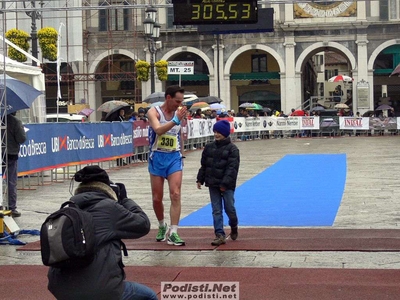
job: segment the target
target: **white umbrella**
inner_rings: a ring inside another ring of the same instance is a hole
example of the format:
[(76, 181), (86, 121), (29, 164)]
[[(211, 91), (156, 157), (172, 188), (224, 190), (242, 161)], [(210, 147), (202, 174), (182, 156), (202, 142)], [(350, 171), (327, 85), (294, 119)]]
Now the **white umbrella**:
[(189, 105), (199, 101), (199, 97), (198, 99), (197, 95), (193, 94), (184, 94), (184, 99), (182, 103), (185, 105)]
[(241, 108), (254, 108), (254, 103), (246, 102), (244, 103), (243, 103), (240, 105), (238, 106)]
[(345, 75), (337, 75), (333, 77), (332, 76), (329, 80), (328, 78), (328, 82), (352, 82), (353, 80), (353, 78), (349, 76)]
[(334, 108), (336, 108), (343, 109), (341, 108), (346, 109), (350, 107), (344, 103), (339, 103), (335, 105)]
[(226, 110), (226, 106), (222, 104), (218, 103), (212, 103), (211, 105), (210, 103), (210, 108), (216, 110)]

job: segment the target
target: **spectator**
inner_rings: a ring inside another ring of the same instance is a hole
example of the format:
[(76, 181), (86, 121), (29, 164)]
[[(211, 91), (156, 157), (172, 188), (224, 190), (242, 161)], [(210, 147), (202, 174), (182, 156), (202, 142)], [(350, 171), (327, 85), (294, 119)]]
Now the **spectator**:
[(203, 184), (209, 188), (210, 200), (211, 200), (213, 221), (215, 234), (215, 238), (210, 244), (217, 246), (226, 243), (226, 237), (223, 225), (223, 208), (229, 219), (229, 224), (231, 228), (230, 236), (232, 240), (236, 240), (238, 236), (238, 220), (234, 204), (235, 202), (234, 195), (239, 168), (240, 160), (239, 150), (231, 141), (230, 136), (230, 125), (228, 121), (224, 120), (219, 120), (213, 127), (215, 141), (206, 145), (203, 151), (201, 159), (201, 166), (198, 172), (197, 179), (197, 188), (200, 189)]
[(17, 191), (18, 169), (18, 156), (20, 148), (20, 145), (26, 141), (26, 133), (23, 125), (21, 121), (16, 117), (16, 112), (8, 114), (6, 118), (7, 142), (7, 173), (5, 174), (7, 178), (8, 192), (8, 208), (11, 212), (12, 217), (20, 217), (21, 213), (17, 209)]
[(133, 122), (137, 120), (138, 114), (137, 112), (133, 111), (131, 114), (131, 115), (128, 120), (128, 121)]
[(198, 108), (195, 113), (193, 117), (195, 119), (201, 119), (203, 118), (201, 109), (199, 108)]
[(236, 117), (245, 117), (244, 113), (248, 111), (244, 108), (239, 108), (239, 112), (237, 113)]
[(146, 121), (147, 123), (148, 119), (146, 115), (146, 110), (143, 108), (139, 108), (138, 111), (138, 115), (137, 119), (139, 120)]
[(125, 111), (124, 109), (121, 109), (120, 108), (119, 113), (116, 119), (114, 120), (117, 121), (121, 121), (121, 122), (125, 121)]

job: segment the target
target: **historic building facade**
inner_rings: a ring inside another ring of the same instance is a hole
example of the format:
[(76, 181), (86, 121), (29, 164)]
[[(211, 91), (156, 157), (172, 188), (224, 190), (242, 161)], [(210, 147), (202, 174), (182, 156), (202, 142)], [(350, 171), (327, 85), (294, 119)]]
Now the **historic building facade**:
[[(160, 38), (153, 46), (157, 49), (154, 60), (181, 61), (194, 61), (194, 75), (169, 75), (166, 82), (155, 79), (155, 91), (163, 91), (166, 85), (180, 83), (187, 90), (201, 96), (211, 95), (220, 97), (228, 108), (237, 109), (240, 103), (249, 101), (287, 112), (292, 108), (302, 108), (311, 96), (327, 97), (329, 92), (328, 77), (338, 71), (355, 79), (346, 85), (353, 110), (362, 112), (373, 109), (384, 100), (400, 112), (400, 90), (398, 76), (388, 77), (400, 61), (400, 39), (398, 35), (400, 27), (400, 0), (322, 2), (318, 4), (311, 2), (259, 1), (259, 9), (273, 8), (273, 32), (262, 32), (209, 34), (199, 31), (197, 26), (173, 26), (173, 5), (165, 0), (151, 2), (157, 10), (157, 21), (161, 26)], [(82, 1), (82, 5), (92, 5), (93, 8), (74, 13), (74, 23), (80, 18), (81, 22), (76, 28), (70, 21), (63, 39), (64, 48), (68, 48), (67, 41), (79, 34), (79, 39), (74, 38), (74, 52), (81, 49), (75, 60), (72, 56), (62, 70), (64, 94), (68, 103), (85, 103), (94, 109), (109, 99), (124, 99), (136, 104), (151, 93), (151, 81), (141, 82), (136, 80), (135, 63), (139, 60), (152, 61), (149, 45), (143, 31), (143, 22), (148, 1), (136, 2), (114, 0), (106, 2)], [(323, 68), (325, 53), (339, 54), (343, 59), (339, 69)], [(54, 70), (48, 74), (48, 99), (54, 99)], [(100, 115), (90, 117), (99, 120)], [(55, 62), (44, 62), (50, 66)], [(41, 24), (47, 24), (45, 17)], [(321, 82), (321, 72), (325, 72)], [(260, 19), (259, 24), (267, 21)]]
[[(274, 8), (274, 32), (215, 34), (203, 34), (194, 26), (173, 26), (171, 20), (171, 7), (158, 6), (158, 21), (161, 25), (161, 35), (156, 60), (181, 61), (195, 61), (195, 75), (182, 75), (181, 82), (184, 87), (200, 96), (214, 95), (220, 97), (228, 107), (236, 109), (241, 102), (251, 101), (287, 112), (292, 108), (298, 108), (311, 96), (320, 95), (316, 79), (320, 63), (312, 59), (316, 54), (326, 51), (338, 53), (347, 60), (347, 75), (353, 77), (354, 81), (347, 87), (351, 94), (353, 111), (361, 111), (374, 110), (386, 91), (386, 96), (390, 98), (391, 104), (397, 107), (400, 96), (397, 77), (389, 77), (390, 73), (397, 65), (399, 52), (397, 46), (400, 42), (398, 38), (399, 24), (399, 1), (346, 1), (323, 4), (305, 3), (283, 4), (261, 4), (260, 8)], [(150, 61), (150, 55), (144, 38), (140, 20), (144, 15), (138, 13), (138, 25), (136, 32), (137, 47), (133, 49), (112, 49), (129, 57), (134, 61), (140, 59)], [(97, 62), (101, 56), (106, 57), (110, 53), (97, 49), (93, 50), (89, 47), (89, 51), (94, 54), (89, 57), (90, 73), (95, 71)], [(156, 91), (162, 91), (166, 84), (178, 83), (178, 77), (170, 75), (167, 82), (155, 80)], [(150, 93), (150, 81), (139, 83), (142, 98)], [(97, 93), (96, 83), (92, 82), (90, 92)], [(389, 54), (379, 58), (387, 49), (392, 49)], [(380, 66), (380, 61), (386, 61), (385, 66)], [(90, 41), (88, 45), (96, 45)], [(102, 98), (97, 94), (96, 99)]]

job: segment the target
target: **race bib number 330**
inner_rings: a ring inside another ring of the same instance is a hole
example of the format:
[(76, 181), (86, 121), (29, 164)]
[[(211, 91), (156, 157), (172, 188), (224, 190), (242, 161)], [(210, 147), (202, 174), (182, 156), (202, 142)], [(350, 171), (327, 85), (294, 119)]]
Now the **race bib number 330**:
[(172, 151), (176, 150), (177, 141), (177, 137), (176, 136), (168, 135), (164, 134), (159, 137), (157, 145), (157, 149), (160, 150), (168, 151)]

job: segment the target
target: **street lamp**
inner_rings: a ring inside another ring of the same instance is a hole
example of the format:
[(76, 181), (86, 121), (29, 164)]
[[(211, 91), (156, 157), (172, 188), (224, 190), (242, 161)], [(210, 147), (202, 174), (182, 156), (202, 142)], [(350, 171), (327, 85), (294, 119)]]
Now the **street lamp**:
[(148, 48), (151, 55), (150, 57), (151, 85), (151, 93), (155, 93), (155, 77), (154, 66), (155, 56), (157, 51), (156, 42), (160, 35), (160, 28), (161, 28), (160, 24), (156, 22), (157, 10), (155, 7), (151, 6), (146, 8), (145, 13), (146, 17), (143, 22), (144, 28), (144, 32), (148, 42)]
[[(32, 9), (32, 11), (26, 11), (25, 14), (31, 18), (31, 30), (32, 50), (32, 56), (36, 58), (38, 58), (38, 38), (37, 33), (36, 20), (38, 20), (41, 18), (41, 14), (36, 10), (36, 0), (32, 0), (31, 2), (30, 0), (30, 6)], [(27, 1), (23, 1), (24, 8), (27, 8), (28, 5)], [(32, 61), (32, 66), (37, 66), (37, 65), (36, 61)], [(40, 3), (42, 6), (42, 1)]]

